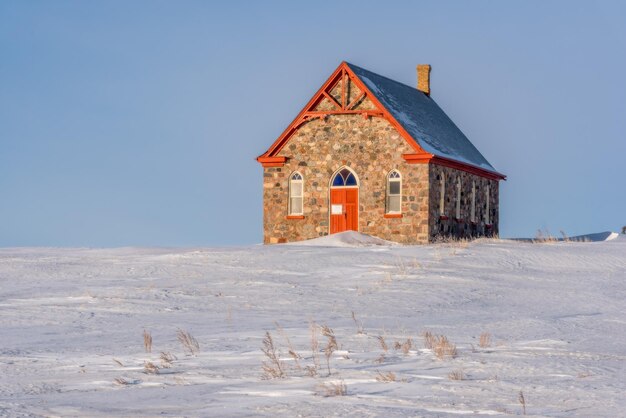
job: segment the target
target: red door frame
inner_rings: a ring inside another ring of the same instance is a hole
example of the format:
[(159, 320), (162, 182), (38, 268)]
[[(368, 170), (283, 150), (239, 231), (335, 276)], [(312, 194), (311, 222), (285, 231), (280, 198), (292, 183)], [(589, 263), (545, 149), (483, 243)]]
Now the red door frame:
[[(348, 230), (359, 231), (359, 195), (360, 181), (357, 175), (353, 170), (346, 166), (343, 166), (336, 170), (330, 178), (329, 184), (328, 209), (328, 227), (329, 234), (339, 233)], [(344, 169), (350, 171), (356, 180), (356, 186), (332, 186), (335, 177)], [(333, 203), (342, 205), (342, 215), (332, 215), (332, 205)], [(341, 216), (343, 219), (338, 218)]]
[[(329, 233), (332, 234), (350, 230), (358, 231), (359, 209), (359, 188), (358, 187), (334, 187), (330, 189), (329, 210)], [(342, 213), (339, 215), (332, 214), (332, 204), (342, 204)]]

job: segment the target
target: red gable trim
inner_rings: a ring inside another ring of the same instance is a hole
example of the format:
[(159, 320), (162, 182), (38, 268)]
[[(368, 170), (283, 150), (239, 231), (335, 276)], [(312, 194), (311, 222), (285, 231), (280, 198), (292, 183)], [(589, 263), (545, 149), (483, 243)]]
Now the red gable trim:
[(305, 114), (308, 110), (312, 110), (315, 106), (324, 96), (325, 91), (336, 83), (341, 75), (343, 75), (344, 67), (347, 67), (343, 61), (329, 78), (315, 94), (301, 111), (292, 122), (271, 146), (266, 152), (257, 158), (257, 161), (261, 162), (260, 158), (273, 156), (280, 151), (294, 132), (295, 132), (301, 123), (305, 121)]
[[(390, 122), (416, 152), (424, 152), (411, 137), (376, 98), (360, 79), (356, 76), (345, 62), (342, 62), (306, 105), (292, 122), (266, 152), (256, 159), (265, 166), (268, 164), (279, 164), (278, 161), (269, 161), (268, 158), (275, 157), (278, 152), (283, 148), (302, 123), (317, 117), (322, 118), (329, 115), (342, 114), (360, 114), (365, 117), (378, 116), (384, 118)], [(341, 108), (337, 108), (329, 111), (314, 111), (315, 107), (325, 98), (329, 95), (327, 90), (331, 89), (337, 82), (346, 83), (348, 76), (351, 81), (357, 85), (363, 94), (350, 103), (346, 103), (345, 91), (342, 87), (342, 103), (340, 104), (333, 100), (330, 101), (336, 106), (341, 104)], [(350, 110), (362, 97), (364, 93), (377, 108), (377, 110)]]
[(261, 156), (257, 158), (257, 161), (262, 164), (263, 167), (279, 167), (283, 166), (286, 161), (286, 157), (282, 156), (274, 157), (265, 157)]

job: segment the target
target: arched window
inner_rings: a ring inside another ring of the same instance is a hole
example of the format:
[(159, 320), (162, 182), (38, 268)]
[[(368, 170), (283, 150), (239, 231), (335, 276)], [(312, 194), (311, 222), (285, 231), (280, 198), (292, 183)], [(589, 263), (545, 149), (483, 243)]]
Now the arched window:
[(354, 174), (347, 168), (343, 168), (337, 173), (335, 175), (332, 182), (332, 186), (334, 187), (353, 186), (357, 186), (358, 184), (357, 180)]
[(402, 181), (400, 173), (396, 170), (392, 170), (387, 177), (387, 190), (386, 209), (386, 213), (393, 214), (397, 214), (401, 213), (402, 187)]
[(490, 223), (490, 218), (489, 214), (490, 208), (490, 203), (489, 199), (490, 195), (489, 190), (489, 184), (487, 184), (485, 188), (485, 195), (486, 203), (485, 208), (486, 208), (484, 217), (485, 221), (485, 224), (489, 225)]
[(460, 177), (457, 177), (456, 188), (456, 199), (455, 216), (456, 220), (461, 219), (461, 209), (460, 211), (461, 203), (461, 181)]
[(443, 172), (441, 172), (440, 177), (440, 195), (439, 208), (440, 216), (445, 216), (445, 176)]
[(471, 205), (470, 221), (472, 222), (476, 222), (476, 216), (475, 218), (476, 208), (476, 187), (475, 180), (473, 180), (472, 183)]
[(303, 215), (303, 179), (302, 175), (298, 172), (294, 172), (290, 177), (289, 182), (289, 215)]

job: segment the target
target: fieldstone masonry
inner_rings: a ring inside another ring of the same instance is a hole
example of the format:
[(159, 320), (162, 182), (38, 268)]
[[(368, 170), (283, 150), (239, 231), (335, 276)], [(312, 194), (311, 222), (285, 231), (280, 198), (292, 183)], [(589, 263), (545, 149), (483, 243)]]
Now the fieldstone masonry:
[[(264, 243), (284, 243), (314, 238), (329, 234), (329, 203), (331, 178), (340, 168), (347, 166), (355, 172), (359, 181), (359, 231), (388, 240), (408, 244), (430, 242), (444, 236), (473, 237), (498, 233), (498, 182), (451, 168), (432, 164), (408, 164), (401, 155), (415, 152), (386, 119), (378, 117), (364, 117), (359, 114), (339, 114), (319, 118), (303, 123), (278, 155), (288, 158), (283, 167), (264, 167)], [(402, 217), (391, 218), (385, 217), (386, 182), (388, 173), (395, 168), (402, 174)], [(303, 217), (288, 218), (289, 177), (295, 170), (303, 175)], [(461, 178), (461, 217), (455, 218), (456, 177)], [(446, 176), (444, 214), (439, 212), (440, 176)], [(476, 185), (476, 209), (475, 222), (471, 222), (470, 213), (472, 180)], [(485, 224), (486, 188), (489, 184), (490, 224)], [(369, 106), (366, 99), (362, 106)]]
[[(499, 182), (459, 170), (434, 164), (429, 164), (429, 235), (431, 242), (444, 237), (465, 238), (473, 238), (481, 236), (493, 236), (498, 234), (499, 210)], [(445, 176), (444, 201), (443, 214), (440, 207), (441, 197), (441, 180)], [(456, 202), (459, 195), (456, 183), (460, 180), (460, 194), (459, 217), (456, 216)], [(475, 204), (474, 219), (471, 218), (472, 196), (472, 187), (475, 187)], [(489, 207), (489, 224), (486, 216), (487, 206)], [(489, 205), (487, 205), (487, 195), (489, 199)]]

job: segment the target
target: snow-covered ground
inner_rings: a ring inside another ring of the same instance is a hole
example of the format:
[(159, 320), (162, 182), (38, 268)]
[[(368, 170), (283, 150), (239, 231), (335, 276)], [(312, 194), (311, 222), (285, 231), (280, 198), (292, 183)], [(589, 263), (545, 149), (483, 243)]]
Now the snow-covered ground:
[[(417, 416), (500, 415), (524, 413), (519, 391), (524, 395), (527, 415), (602, 417), (626, 416), (626, 240), (623, 235), (603, 242), (532, 243), (494, 240), (424, 246), (399, 246), (348, 234), (301, 245), (257, 246), (238, 248), (153, 249), (66, 249), (30, 248), (0, 249), (0, 416), (108, 417), (113, 416)], [(268, 360), (261, 351), (266, 331), (271, 332), (286, 378), (264, 380), (262, 362)], [(440, 359), (424, 345), (424, 331), (446, 336), (457, 348), (457, 356)], [(177, 339), (178, 329), (189, 332), (200, 344), (196, 355), (187, 354)], [(338, 346), (329, 356), (330, 377), (324, 351), (329, 339), (320, 333), (322, 324), (333, 330)], [(344, 396), (322, 396), (342, 381), (347, 391)], [(144, 329), (153, 336), (152, 353), (144, 352)], [(317, 369), (312, 353), (312, 328), (317, 335)], [(168, 368), (160, 359), (161, 351), (176, 357)], [(479, 347), (479, 335), (490, 333), (490, 345)], [(157, 374), (144, 373), (146, 361), (159, 367)], [(454, 371), (464, 379), (449, 378)]]

